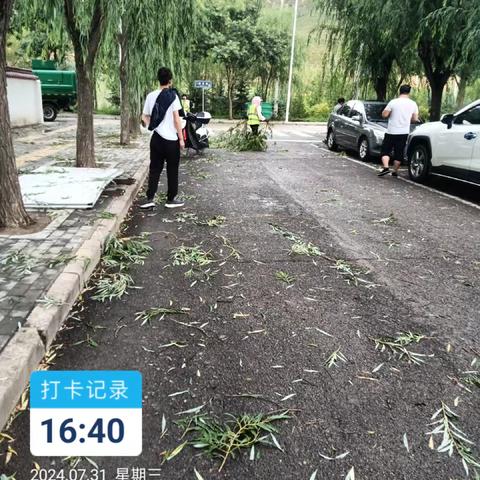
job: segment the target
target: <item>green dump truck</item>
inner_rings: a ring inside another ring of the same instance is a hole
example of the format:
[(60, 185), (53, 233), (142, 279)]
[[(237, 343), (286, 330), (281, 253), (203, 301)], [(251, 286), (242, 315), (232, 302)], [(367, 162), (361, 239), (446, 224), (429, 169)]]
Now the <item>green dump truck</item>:
[(43, 108), (44, 121), (50, 122), (55, 120), (60, 109), (68, 110), (76, 103), (77, 97), (77, 83), (75, 71), (59, 70), (55, 61), (46, 60), (32, 60), (32, 70), (35, 75), (39, 77), (41, 84)]

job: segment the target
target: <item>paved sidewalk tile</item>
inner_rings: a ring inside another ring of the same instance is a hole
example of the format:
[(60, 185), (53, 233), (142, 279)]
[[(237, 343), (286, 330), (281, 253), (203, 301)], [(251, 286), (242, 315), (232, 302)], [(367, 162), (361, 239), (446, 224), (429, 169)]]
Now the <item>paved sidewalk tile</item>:
[[(91, 238), (96, 228), (95, 223), (100, 217), (100, 212), (107, 210), (113, 198), (103, 194), (93, 210), (56, 210), (48, 212), (53, 219), (49, 226), (39, 233), (20, 237), (12, 237), (0, 236), (0, 352), (19, 328), (24, 324), (28, 316), (46, 293), (66, 265), (62, 261), (73, 255), (83, 242)], [(22, 158), (22, 171), (29, 171), (44, 165), (56, 165), (73, 166), (75, 151), (75, 117), (66, 116), (48, 128), (38, 127), (14, 131), (15, 152)], [(146, 138), (140, 138), (137, 144), (129, 148), (120, 147), (116, 142), (119, 129), (119, 120), (96, 119), (95, 124), (97, 160), (102, 163), (113, 163), (124, 171), (123, 177), (132, 177), (141, 165), (140, 159), (144, 154), (146, 146)], [(17, 263), (5, 264), (11, 259), (17, 254)]]

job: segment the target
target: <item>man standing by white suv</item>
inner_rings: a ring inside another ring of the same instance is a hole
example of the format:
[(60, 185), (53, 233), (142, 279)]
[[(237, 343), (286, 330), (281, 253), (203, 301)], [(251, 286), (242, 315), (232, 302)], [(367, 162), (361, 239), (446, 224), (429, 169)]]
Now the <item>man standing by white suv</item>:
[(410, 97), (411, 87), (408, 85), (401, 85), (399, 93), (399, 97), (390, 101), (382, 113), (382, 118), (388, 118), (388, 128), (384, 138), (381, 151), (383, 167), (377, 176), (384, 176), (390, 173), (389, 163), (393, 152), (394, 168), (393, 166), (392, 176), (398, 176), (398, 170), (404, 157), (406, 143), (410, 132), (411, 123), (417, 123), (419, 114), (418, 105)]

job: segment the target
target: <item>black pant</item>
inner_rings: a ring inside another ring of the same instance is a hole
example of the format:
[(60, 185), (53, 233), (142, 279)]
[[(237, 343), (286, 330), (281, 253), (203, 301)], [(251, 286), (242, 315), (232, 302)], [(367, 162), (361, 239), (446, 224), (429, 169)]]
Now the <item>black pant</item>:
[(256, 135), (258, 134), (259, 126), (258, 124), (254, 125), (250, 125), (250, 127), (252, 131), (253, 134)]
[(167, 140), (162, 137), (155, 131), (151, 137), (150, 148), (150, 164), (148, 185), (147, 194), (147, 199), (153, 200), (158, 187), (160, 176), (166, 160), (167, 166), (167, 175), (168, 187), (167, 200), (172, 201), (178, 193), (178, 174), (180, 158), (180, 148), (178, 140)]
[(408, 138), (408, 134), (390, 134), (386, 133), (382, 145), (381, 152), (382, 156), (388, 156), (393, 159), (401, 162), (404, 160), (406, 143)]

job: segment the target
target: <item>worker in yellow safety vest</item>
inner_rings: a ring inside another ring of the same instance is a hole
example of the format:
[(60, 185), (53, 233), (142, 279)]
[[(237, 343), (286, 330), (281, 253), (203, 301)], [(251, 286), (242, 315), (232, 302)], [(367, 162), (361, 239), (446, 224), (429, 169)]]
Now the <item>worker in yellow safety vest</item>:
[(259, 124), (260, 126), (260, 121), (264, 121), (266, 120), (262, 113), (261, 104), (262, 100), (260, 96), (254, 96), (251, 103), (249, 106), (247, 111), (248, 119), (247, 123), (250, 127), (254, 135), (258, 134)]
[(190, 101), (187, 96), (186, 94), (182, 95), (181, 103), (185, 114), (189, 113), (190, 111)]

